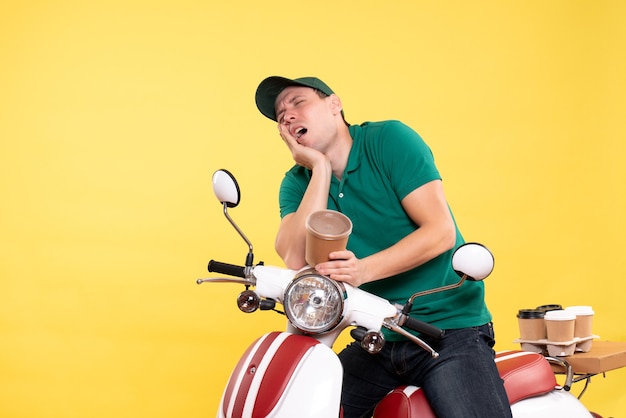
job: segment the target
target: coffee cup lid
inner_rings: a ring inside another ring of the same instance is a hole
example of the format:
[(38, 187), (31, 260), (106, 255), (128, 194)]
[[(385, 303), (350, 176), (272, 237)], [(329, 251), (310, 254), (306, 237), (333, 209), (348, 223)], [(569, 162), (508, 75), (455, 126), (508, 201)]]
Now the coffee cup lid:
[(563, 310), (562, 305), (558, 304), (549, 304), (545, 305), (542, 305), (537, 307), (536, 309), (541, 310), (545, 312), (553, 310)]
[(305, 225), (307, 230), (319, 238), (325, 240), (333, 240), (342, 239), (351, 234), (352, 230), (352, 222), (346, 215), (340, 212), (332, 210), (321, 210), (312, 213), (307, 217)]
[(577, 315), (585, 316), (586, 315), (591, 315), (595, 314), (591, 306), (570, 306), (565, 308), (565, 310), (574, 312)]
[(543, 317), (547, 320), (560, 321), (576, 320), (576, 315), (573, 311), (559, 310), (553, 310), (545, 313), (545, 317)]
[(521, 319), (533, 319), (544, 318), (545, 311), (538, 309), (519, 309), (517, 317)]

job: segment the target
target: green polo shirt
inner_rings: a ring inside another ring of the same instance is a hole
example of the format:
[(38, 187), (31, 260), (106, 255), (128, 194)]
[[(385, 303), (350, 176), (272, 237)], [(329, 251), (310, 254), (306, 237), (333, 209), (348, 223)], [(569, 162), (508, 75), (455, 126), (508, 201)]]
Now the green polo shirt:
[[(345, 213), (353, 222), (353, 231), (348, 242), (348, 249), (355, 253), (357, 258), (362, 258), (388, 248), (419, 227), (413, 222), (402, 208), (401, 200), (414, 190), (431, 181), (441, 179), (430, 149), (415, 131), (398, 121), (368, 122), (359, 125), (352, 125), (349, 129), (353, 142), (346, 168), (341, 180), (333, 177), (331, 181), (327, 208)], [(482, 325), (490, 321), (491, 316), (484, 302), (484, 286), (482, 282), (467, 282), (458, 289), (434, 294), (416, 299), (411, 316), (444, 329), (451, 329)], [(416, 268), (389, 278), (362, 285), (361, 288), (396, 303), (404, 304), (413, 293), (455, 283), (460, 280), (451, 267), (452, 249), (434, 259)], [(296, 211), (311, 177), (311, 171), (296, 165), (287, 172), (281, 184), (279, 197), (281, 217)], [(463, 238), (457, 226), (457, 236), (455, 248), (463, 243)], [(401, 339), (395, 334), (387, 334), (388, 339)]]

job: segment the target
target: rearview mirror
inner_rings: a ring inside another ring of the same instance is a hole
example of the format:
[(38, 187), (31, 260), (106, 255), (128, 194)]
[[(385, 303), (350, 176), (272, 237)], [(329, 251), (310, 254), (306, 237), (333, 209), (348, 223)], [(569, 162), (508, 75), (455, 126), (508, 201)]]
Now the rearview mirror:
[(492, 253), (484, 245), (477, 243), (465, 243), (456, 249), (452, 257), (452, 266), (455, 272), (461, 277), (466, 276), (467, 280), (477, 281), (481, 281), (490, 275), (494, 267), (494, 258)]
[(233, 175), (228, 171), (224, 169), (215, 171), (213, 175), (212, 180), (213, 191), (220, 203), (225, 204), (230, 208), (235, 207), (238, 205), (241, 196), (239, 187), (237, 182)]

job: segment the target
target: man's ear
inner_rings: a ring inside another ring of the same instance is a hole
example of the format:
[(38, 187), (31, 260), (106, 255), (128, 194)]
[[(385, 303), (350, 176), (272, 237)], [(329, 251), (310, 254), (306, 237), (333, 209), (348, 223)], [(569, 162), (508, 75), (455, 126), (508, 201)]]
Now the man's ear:
[(330, 101), (331, 109), (334, 115), (340, 114), (343, 109), (342, 104), (340, 99), (337, 95), (333, 94), (329, 96)]

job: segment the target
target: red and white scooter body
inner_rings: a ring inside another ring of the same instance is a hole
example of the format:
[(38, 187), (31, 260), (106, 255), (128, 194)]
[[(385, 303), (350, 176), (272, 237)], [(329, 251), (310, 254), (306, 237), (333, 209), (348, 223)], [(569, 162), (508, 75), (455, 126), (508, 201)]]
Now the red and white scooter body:
[(562, 389), (559, 389), (543, 395), (523, 400), (511, 406), (512, 413), (514, 418), (539, 418), (543, 417), (550, 418), (577, 418), (579, 417), (592, 418), (593, 416), (572, 394)]
[(263, 336), (251, 345), (241, 358), (231, 376), (221, 400), (217, 418), (276, 418), (339, 417), (342, 376), (342, 366), (336, 354), (329, 347), (310, 337), (283, 332), (271, 332)]
[[(329, 347), (310, 337), (283, 332), (271, 332), (261, 337), (248, 348), (237, 365), (230, 378), (220, 404), (217, 418), (269, 417), (273, 418), (288, 417), (306, 418), (323, 417), (339, 417), (342, 374), (342, 368), (337, 356)], [(520, 351), (499, 352), (495, 362), (504, 381), (514, 418), (584, 418), (589, 418), (593, 416), (572, 394), (558, 387), (552, 368), (540, 354)], [(377, 407), (373, 417), (416, 418), (436, 418), (422, 390), (412, 385), (393, 390)]]

